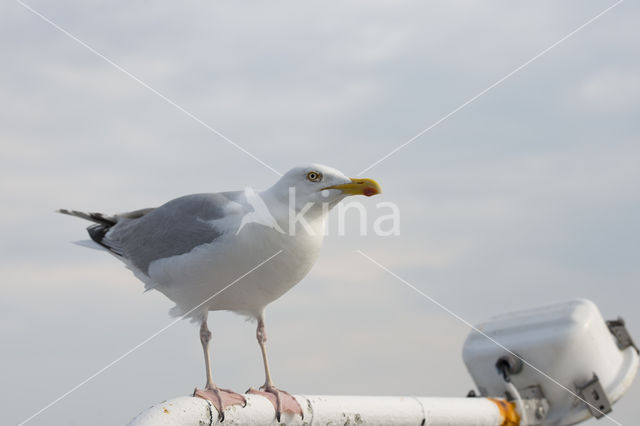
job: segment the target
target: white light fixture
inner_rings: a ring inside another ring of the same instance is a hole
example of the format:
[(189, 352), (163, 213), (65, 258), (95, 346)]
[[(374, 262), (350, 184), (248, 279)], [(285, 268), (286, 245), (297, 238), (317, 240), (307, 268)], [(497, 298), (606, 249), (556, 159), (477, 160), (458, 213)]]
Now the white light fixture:
[(506, 397), (518, 401), (528, 425), (570, 425), (583, 421), (591, 416), (600, 417), (611, 411), (611, 405), (619, 399), (630, 386), (637, 372), (639, 361), (638, 352), (622, 320), (605, 321), (595, 304), (588, 300), (580, 299), (533, 309), (501, 315), (479, 325), (476, 330), (472, 330), (464, 344), (463, 355), (464, 361), (482, 396)]

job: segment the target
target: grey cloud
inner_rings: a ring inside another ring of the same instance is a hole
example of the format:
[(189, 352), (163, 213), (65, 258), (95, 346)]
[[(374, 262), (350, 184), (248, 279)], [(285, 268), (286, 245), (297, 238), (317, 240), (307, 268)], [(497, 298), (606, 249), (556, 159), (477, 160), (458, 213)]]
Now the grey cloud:
[[(591, 297), (609, 318), (623, 314), (635, 334), (640, 327), (637, 309), (639, 214), (637, 58), (639, 6), (626, 2), (415, 142), (365, 174), (381, 182), (385, 199), (401, 206), (401, 236), (387, 239), (358, 236), (358, 223), (350, 223), (347, 237), (328, 236), (320, 261), (308, 278), (269, 310), (267, 327), (276, 383), (287, 390), (309, 393), (388, 393), (374, 385), (383, 383), (392, 394), (464, 395), (471, 384), (459, 356), (466, 330), (354, 252), (363, 250), (473, 323), (506, 310), (576, 297)], [(280, 171), (302, 162), (327, 163), (351, 176), (402, 143), (606, 7), (602, 2), (513, 4), (465, 2), (272, 2), (268, 4), (139, 2), (93, 4), (32, 2), (34, 7)], [(52, 212), (61, 207), (115, 212), (156, 205), (183, 194), (269, 186), (274, 174), (13, 2), (2, 4), (0, 44), (6, 59), (1, 70), (0, 157), (0, 266), (3, 274), (0, 335), (8, 349), (2, 356), (3, 398), (10, 421), (18, 422), (169, 322), (169, 302), (156, 293), (141, 294), (141, 285), (115, 259), (68, 243), (86, 237), (82, 225)], [(151, 403), (189, 392), (202, 380), (201, 355), (195, 329), (186, 323), (175, 327), (29, 424), (82, 424), (86, 415), (96, 415), (105, 424), (123, 423)], [(240, 390), (260, 384), (260, 360), (252, 325), (226, 313), (212, 316), (215, 375), (221, 384)], [(632, 403), (639, 393), (638, 383), (614, 409), (614, 417), (625, 425), (639, 415)], [(35, 396), (32, 391), (35, 380), (43, 385)]]

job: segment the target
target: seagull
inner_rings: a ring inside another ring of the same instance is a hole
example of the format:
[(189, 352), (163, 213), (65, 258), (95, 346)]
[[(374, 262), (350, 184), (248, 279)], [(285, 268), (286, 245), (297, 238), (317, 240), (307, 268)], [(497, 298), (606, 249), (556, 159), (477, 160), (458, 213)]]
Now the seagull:
[(224, 420), (224, 408), (233, 405), (246, 405), (246, 398), (228, 389), (219, 388), (213, 380), (209, 349), (211, 334), (207, 324), (208, 311), (225, 310), (240, 314), (257, 321), (256, 337), (261, 350), (266, 381), (258, 390), (250, 388), (247, 393), (264, 395), (273, 404), (278, 422), (282, 412), (303, 415), (302, 408), (292, 395), (276, 387), (271, 376), (266, 350), (265, 309), (268, 304), (279, 298), (305, 277), (317, 259), (324, 236), (325, 223), (329, 210), (346, 197), (352, 195), (372, 196), (382, 192), (375, 180), (350, 178), (334, 168), (316, 164), (291, 169), (268, 189), (185, 195), (157, 207), (110, 215), (62, 209), (57, 212), (95, 222), (86, 229), (91, 239), (85, 242), (110, 253), (124, 263), (145, 286), (145, 290), (159, 291), (175, 303), (169, 314), (200, 323), (200, 339), (205, 359), (206, 381), (204, 389), (195, 388), (194, 395), (209, 400), (218, 410), (220, 421)]

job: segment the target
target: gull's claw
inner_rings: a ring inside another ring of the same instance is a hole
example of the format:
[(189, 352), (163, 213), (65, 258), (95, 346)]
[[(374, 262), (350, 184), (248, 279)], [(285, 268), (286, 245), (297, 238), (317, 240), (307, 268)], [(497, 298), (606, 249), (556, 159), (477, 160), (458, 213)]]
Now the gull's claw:
[(251, 388), (245, 393), (260, 395), (268, 399), (272, 404), (276, 412), (276, 420), (280, 422), (281, 413), (286, 412), (294, 414), (299, 414), (303, 419), (304, 416), (302, 408), (296, 399), (286, 391), (280, 390), (273, 386), (263, 386), (258, 390)]
[(224, 413), (225, 408), (232, 405), (242, 405), (242, 407), (246, 406), (246, 400), (244, 396), (227, 389), (222, 389), (217, 387), (215, 388), (202, 390), (195, 388), (193, 396), (195, 397), (199, 397), (210, 401), (218, 411), (218, 417), (220, 422), (223, 422), (225, 418)]

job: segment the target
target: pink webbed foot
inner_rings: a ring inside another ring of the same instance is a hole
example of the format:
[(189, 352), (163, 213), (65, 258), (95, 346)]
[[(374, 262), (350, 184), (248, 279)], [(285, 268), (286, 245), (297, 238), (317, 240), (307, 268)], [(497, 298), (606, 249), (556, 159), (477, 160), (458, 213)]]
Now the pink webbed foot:
[(229, 406), (236, 405), (241, 405), (244, 407), (246, 404), (246, 400), (244, 396), (227, 389), (216, 388), (209, 389), (195, 389), (193, 396), (205, 399), (211, 402), (218, 411), (218, 417), (220, 422), (224, 421), (224, 409)]
[(302, 408), (296, 399), (286, 391), (280, 390), (273, 386), (263, 386), (258, 390), (251, 388), (245, 393), (260, 395), (266, 397), (272, 404), (276, 412), (276, 420), (280, 422), (281, 413), (286, 412), (294, 414), (299, 414), (303, 419), (304, 416)]

